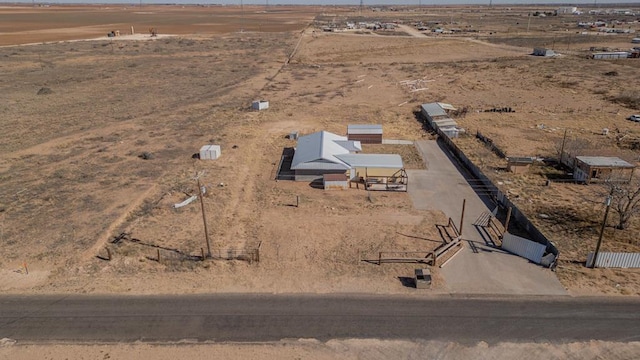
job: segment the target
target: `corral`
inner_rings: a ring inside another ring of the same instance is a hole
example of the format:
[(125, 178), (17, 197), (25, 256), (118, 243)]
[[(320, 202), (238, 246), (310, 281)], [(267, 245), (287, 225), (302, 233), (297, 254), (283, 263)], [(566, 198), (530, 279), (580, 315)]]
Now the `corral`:
[[(419, 140), (432, 137), (414, 115), (428, 102), (448, 103), (467, 108), (466, 116), (449, 115), (456, 129), (480, 131), (508, 154), (550, 159), (556, 157), (563, 134), (588, 148), (611, 152), (633, 165), (637, 162), (638, 127), (624, 118), (640, 105), (638, 84), (627, 80), (640, 77), (639, 59), (588, 60), (592, 47), (627, 50), (633, 34), (576, 33), (576, 21), (594, 21), (601, 16), (613, 22), (617, 15), (526, 17), (535, 8), (523, 7), (484, 9), (491, 17), (467, 7), (432, 8), (415, 11), (357, 13), (355, 8), (337, 8), (333, 17), (314, 7), (281, 7), (271, 12), (258, 8), (206, 8), (146, 7), (146, 15), (132, 10), (53, 6), (49, 9), (19, 9), (29, 21), (16, 25), (11, 7), (0, 10), (1, 44), (37, 43), (1, 48), (3, 132), (0, 147), (1, 286), (8, 292), (130, 292), (141, 293), (223, 291), (342, 292), (409, 292), (397, 277), (414, 275), (414, 266), (405, 264), (358, 265), (358, 254), (376, 255), (385, 251), (433, 251), (438, 234), (435, 224), (447, 224), (447, 214), (434, 210), (416, 210), (405, 193), (375, 192), (370, 198), (361, 191), (318, 191), (307, 183), (273, 180), (282, 150), (296, 145), (284, 136), (294, 129), (304, 135), (324, 130), (343, 134), (346, 123), (380, 123), (388, 139)], [(594, 188), (563, 181), (567, 171), (544, 162), (531, 164), (528, 173), (506, 173), (507, 163), (466, 132), (454, 140), (557, 245), (562, 253), (557, 276), (574, 292), (639, 294), (640, 272), (584, 268), (582, 264), (595, 243), (603, 209)], [(176, 209), (172, 206), (198, 193), (194, 174), (202, 172), (210, 236), (214, 254), (250, 253), (260, 246), (260, 263), (195, 261), (205, 248), (200, 205), (195, 203)], [(606, 227), (603, 251), (638, 251), (636, 218), (627, 231)], [(326, 21), (385, 23), (397, 20), (405, 26), (379, 34), (374, 31), (321, 32)], [(119, 27), (121, 34), (133, 24), (139, 29), (150, 23), (166, 36), (127, 41), (103, 35)], [(428, 167), (410, 144), (398, 151), (405, 169)], [(219, 144), (225, 154), (213, 162), (192, 159), (202, 144)], [(562, 57), (549, 58), (529, 56), (536, 46), (562, 52)], [(247, 105), (257, 98), (270, 99), (269, 111), (252, 112)], [(55, 19), (83, 10), (72, 30)], [(141, 241), (110, 244), (111, 238), (128, 231)], [(486, 113), (484, 109), (508, 106), (518, 112)], [(443, 279), (433, 271), (433, 290), (441, 289)], [(407, 79), (423, 84), (415, 89), (398, 85)], [(418, 26), (462, 30), (420, 32)], [(165, 262), (155, 260), (159, 248), (171, 255)], [(29, 265), (29, 278), (15, 272), (24, 263)], [(112, 251), (112, 261), (99, 260), (107, 246)], [(301, 268), (315, 282), (299, 281)], [(363, 152), (397, 153), (364, 147)], [(195, 15), (210, 14), (208, 24)], [(100, 37), (91, 41), (57, 41)], [(186, 16), (172, 17), (175, 10)]]

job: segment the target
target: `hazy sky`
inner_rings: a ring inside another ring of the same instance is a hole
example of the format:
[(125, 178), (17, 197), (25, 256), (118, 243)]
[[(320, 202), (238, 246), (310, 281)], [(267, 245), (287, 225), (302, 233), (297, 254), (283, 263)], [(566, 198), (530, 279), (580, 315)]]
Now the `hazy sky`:
[[(493, 4), (570, 4), (578, 7), (582, 4), (592, 5), (616, 4), (625, 3), (638, 5), (638, 0), (607, 0), (581, 1), (575, 2), (564, 0), (492, 0)], [(364, 5), (374, 5), (378, 4), (395, 5), (414, 5), (467, 4), (488, 4), (490, 0), (364, 0)], [(335, 5), (358, 5), (361, 0), (242, 0), (244, 4), (260, 4), (262, 5), (267, 3), (272, 4), (293, 4), (310, 5), (314, 4)], [(161, 3), (166, 4), (224, 4), (239, 5), (241, 0), (142, 0), (143, 4)], [(57, 0), (39, 1), (35, 0), (35, 3), (79, 3), (102, 4), (111, 4), (115, 3), (124, 4), (139, 4), (140, 0), (73, 0)], [(13, 3), (17, 2), (28, 3), (34, 2), (34, 0), (0, 0), (0, 3)]]

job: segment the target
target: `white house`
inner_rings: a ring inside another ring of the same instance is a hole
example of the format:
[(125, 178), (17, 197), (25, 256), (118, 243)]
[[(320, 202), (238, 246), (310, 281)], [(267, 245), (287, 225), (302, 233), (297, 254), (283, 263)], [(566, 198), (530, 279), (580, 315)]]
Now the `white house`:
[(556, 11), (556, 12), (558, 15), (563, 14), (573, 14), (577, 12), (578, 11), (577, 7), (565, 6), (567, 7), (559, 7)]

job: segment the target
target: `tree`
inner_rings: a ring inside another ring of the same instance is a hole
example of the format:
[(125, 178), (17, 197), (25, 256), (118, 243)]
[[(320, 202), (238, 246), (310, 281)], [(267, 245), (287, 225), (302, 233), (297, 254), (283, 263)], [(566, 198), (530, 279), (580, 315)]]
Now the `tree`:
[(640, 180), (637, 176), (625, 183), (619, 182), (606, 182), (609, 192), (612, 197), (611, 207), (618, 214), (618, 223), (616, 226), (617, 229), (623, 230), (627, 228), (631, 219), (636, 215), (640, 213)]

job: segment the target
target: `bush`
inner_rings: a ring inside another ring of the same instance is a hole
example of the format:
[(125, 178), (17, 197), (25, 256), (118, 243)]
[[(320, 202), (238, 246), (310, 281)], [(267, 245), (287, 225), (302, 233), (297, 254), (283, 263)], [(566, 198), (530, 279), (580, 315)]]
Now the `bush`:
[(622, 104), (634, 109), (640, 109), (640, 91), (628, 90), (630, 91), (625, 91), (616, 96), (611, 97), (611, 101)]

